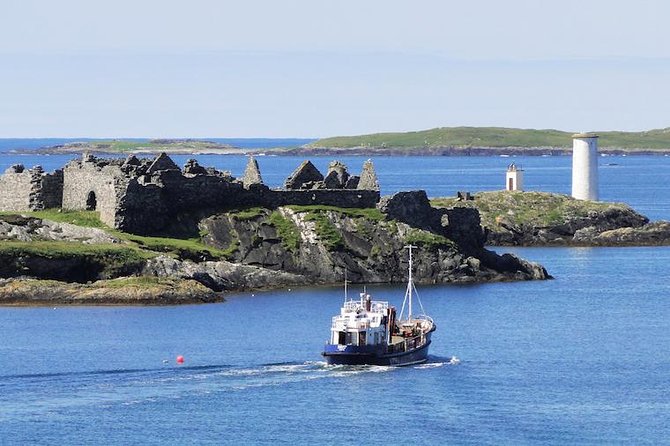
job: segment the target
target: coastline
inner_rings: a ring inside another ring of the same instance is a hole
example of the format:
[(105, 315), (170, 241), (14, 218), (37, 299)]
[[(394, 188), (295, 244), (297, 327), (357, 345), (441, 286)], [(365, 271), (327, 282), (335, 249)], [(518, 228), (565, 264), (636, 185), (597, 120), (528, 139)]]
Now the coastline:
[[(145, 148), (137, 150), (123, 151), (113, 151), (87, 146), (69, 147), (47, 147), (35, 149), (13, 149), (7, 154), (28, 155), (79, 155), (86, 152), (99, 156), (156, 155), (164, 152), (169, 155), (219, 155), (294, 156), (395, 156), (399, 157), (410, 156), (471, 156), (475, 157), (496, 156), (572, 156), (572, 148), (566, 147), (455, 147), (451, 146), (439, 147), (353, 147), (349, 148), (331, 147), (282, 147), (254, 148), (188, 149)], [(670, 149), (650, 149), (646, 148), (628, 149), (600, 147), (598, 151), (600, 156), (670, 156)]]

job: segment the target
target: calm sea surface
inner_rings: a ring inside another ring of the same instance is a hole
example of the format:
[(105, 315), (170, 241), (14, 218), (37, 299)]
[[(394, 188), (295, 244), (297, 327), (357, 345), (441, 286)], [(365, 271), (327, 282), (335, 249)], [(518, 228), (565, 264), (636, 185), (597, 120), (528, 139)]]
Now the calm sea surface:
[[(343, 293), (338, 288), (307, 288), (231, 295), (223, 304), (171, 307), (0, 308), (0, 444), (375, 444), (401, 441), (416, 444), (667, 444), (670, 433), (670, 279), (667, 273), (670, 248), (529, 248), (512, 250), (523, 257), (543, 263), (556, 279), (551, 281), (419, 288), (423, 305), (438, 323), (428, 363), (408, 368), (324, 366), (319, 353), (328, 335), (331, 316), (339, 311)], [(525, 167), (527, 189), (568, 193), (570, 188), (570, 157), (374, 158), (384, 193), (425, 187), (431, 196), (450, 196), (457, 192), (501, 189), (507, 164), (512, 161)], [(626, 202), (653, 219), (670, 219), (670, 157), (604, 157), (600, 159), (601, 199)], [(258, 157), (265, 182), (278, 186), (302, 158)], [(53, 169), (71, 157), (0, 154), (0, 170), (16, 162)], [(241, 174), (246, 159), (236, 156), (199, 156), (201, 163)], [(374, 295), (400, 305), (404, 286), (369, 286)], [(353, 172), (359, 172), (364, 157), (343, 158)], [(316, 158), (317, 167), (324, 169), (330, 158)], [(175, 365), (176, 355), (185, 355), (185, 365)]]

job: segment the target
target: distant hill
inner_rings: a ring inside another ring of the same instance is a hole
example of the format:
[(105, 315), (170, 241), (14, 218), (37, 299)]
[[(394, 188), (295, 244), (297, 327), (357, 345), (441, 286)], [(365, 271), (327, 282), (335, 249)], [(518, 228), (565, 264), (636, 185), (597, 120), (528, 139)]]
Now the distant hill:
[(46, 147), (38, 150), (39, 153), (81, 153), (86, 151), (96, 153), (156, 153), (165, 152), (171, 154), (216, 153), (220, 154), (233, 153), (239, 153), (239, 150), (230, 145), (205, 140), (187, 139), (157, 139), (141, 141), (133, 140), (113, 139), (111, 140), (93, 140), (81, 142), (73, 142), (65, 144)]
[[(418, 150), (450, 148), (455, 149), (478, 148), (546, 148), (567, 149), (571, 147), (571, 137), (574, 132), (568, 132), (550, 129), (543, 130), (494, 127), (444, 127), (427, 130), (399, 133), (383, 133), (355, 136), (332, 137), (318, 140), (305, 147), (312, 149), (320, 148), (335, 149), (362, 149), (391, 149)], [(594, 132), (600, 136), (599, 147), (605, 149), (631, 151), (670, 151), (670, 128), (638, 132), (620, 132), (614, 131)]]

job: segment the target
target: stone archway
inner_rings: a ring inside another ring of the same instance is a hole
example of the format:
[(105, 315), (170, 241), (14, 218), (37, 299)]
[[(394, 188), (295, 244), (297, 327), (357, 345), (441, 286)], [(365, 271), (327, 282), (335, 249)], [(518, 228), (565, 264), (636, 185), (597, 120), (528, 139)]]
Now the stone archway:
[(97, 206), (97, 200), (96, 195), (94, 191), (90, 191), (87, 196), (86, 203), (86, 210), (91, 211), (92, 211), (96, 210)]

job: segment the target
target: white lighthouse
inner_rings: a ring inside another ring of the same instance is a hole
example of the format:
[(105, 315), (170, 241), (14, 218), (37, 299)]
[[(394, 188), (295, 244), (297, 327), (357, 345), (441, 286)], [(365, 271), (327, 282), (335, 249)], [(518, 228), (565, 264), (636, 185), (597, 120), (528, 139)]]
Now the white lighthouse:
[(506, 190), (511, 191), (523, 191), (523, 169), (515, 165), (515, 163), (511, 163), (508, 167), (506, 174)]
[(590, 133), (579, 133), (572, 136), (573, 140), (572, 179), (572, 197), (582, 200), (587, 200), (598, 201), (598, 170), (597, 147), (598, 136)]

